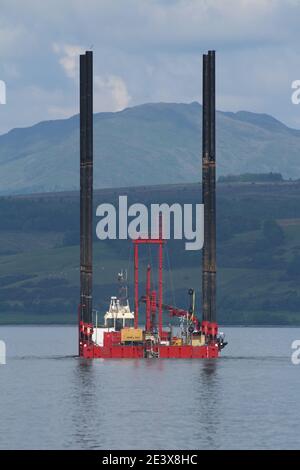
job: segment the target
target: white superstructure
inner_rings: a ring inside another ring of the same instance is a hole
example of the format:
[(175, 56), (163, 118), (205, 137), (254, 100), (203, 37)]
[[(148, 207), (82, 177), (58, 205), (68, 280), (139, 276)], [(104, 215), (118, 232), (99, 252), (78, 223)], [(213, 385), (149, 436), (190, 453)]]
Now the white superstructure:
[(109, 310), (106, 313), (104, 317), (104, 323), (105, 327), (113, 328), (116, 330), (127, 327), (133, 326), (134, 312), (130, 310), (128, 298), (121, 306), (120, 301), (116, 296), (112, 296), (110, 302)]

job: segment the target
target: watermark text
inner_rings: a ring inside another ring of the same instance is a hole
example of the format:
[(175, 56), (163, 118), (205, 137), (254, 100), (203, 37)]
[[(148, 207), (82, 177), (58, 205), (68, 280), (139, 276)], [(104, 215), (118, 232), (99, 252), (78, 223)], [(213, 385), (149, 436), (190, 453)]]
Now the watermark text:
[(127, 196), (119, 196), (118, 207), (116, 208), (113, 204), (107, 203), (103, 203), (98, 206), (96, 212), (96, 216), (100, 218), (96, 227), (96, 234), (99, 240), (104, 240), (108, 239), (115, 240), (146, 238), (157, 239), (160, 235), (160, 219), (161, 223), (162, 238), (168, 240), (172, 238), (176, 240), (185, 240), (185, 250), (199, 250), (203, 247), (204, 237), (204, 208), (203, 204), (184, 204), (174, 203), (171, 205), (165, 203), (159, 204), (150, 204), (150, 212), (146, 205), (139, 203), (135, 203), (129, 206)]
[(0, 80), (0, 105), (2, 104), (6, 104), (6, 85), (4, 81), (2, 80)]
[(291, 356), (291, 360), (294, 365), (299, 365), (300, 363), (300, 340), (294, 340), (291, 346), (292, 349), (294, 350)]
[(0, 365), (5, 365), (6, 363), (6, 345), (4, 341), (0, 340)]

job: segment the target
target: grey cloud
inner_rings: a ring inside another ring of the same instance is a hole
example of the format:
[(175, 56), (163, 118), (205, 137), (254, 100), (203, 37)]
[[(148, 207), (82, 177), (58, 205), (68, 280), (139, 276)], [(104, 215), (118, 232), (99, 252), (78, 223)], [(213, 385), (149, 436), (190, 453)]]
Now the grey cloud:
[(192, 101), (201, 99), (201, 54), (205, 49), (217, 48), (218, 86), (218, 108), (230, 110), (247, 109), (251, 111), (268, 112), (291, 125), (298, 126), (300, 121), (300, 108), (290, 103), (290, 85), (293, 80), (300, 79), (300, 61), (298, 20), (300, 11), (300, 2), (296, 0), (177, 0), (170, 1), (156, 0), (71, 0), (67, 2), (44, 0), (1, 0), (0, 51), (2, 59), (0, 66), (0, 78), (7, 82), (8, 104), (0, 108), (0, 133), (13, 127), (29, 125), (37, 121), (66, 116), (78, 110), (78, 70), (70, 58), (70, 52), (93, 47), (95, 54), (95, 75), (98, 81), (97, 110), (116, 110), (123, 106), (132, 105), (148, 101)]

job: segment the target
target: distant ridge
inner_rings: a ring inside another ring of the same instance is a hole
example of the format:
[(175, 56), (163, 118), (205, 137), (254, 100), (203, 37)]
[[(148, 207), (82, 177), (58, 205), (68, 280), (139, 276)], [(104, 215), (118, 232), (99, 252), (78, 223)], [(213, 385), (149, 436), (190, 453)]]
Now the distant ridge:
[[(201, 136), (201, 104), (194, 102), (189, 104), (165, 103), (149, 103), (125, 109), (120, 112), (95, 114), (94, 125), (95, 153), (95, 188), (195, 182), (200, 180)], [(40, 192), (73, 190), (79, 187), (79, 119), (77, 115), (67, 119), (41, 122), (31, 127), (14, 129), (0, 137), (0, 194), (22, 194)], [(258, 114), (245, 111), (233, 112), (217, 112), (217, 147), (218, 175), (273, 172), (282, 174), (284, 178), (300, 178), (300, 131), (292, 129), (267, 114)]]

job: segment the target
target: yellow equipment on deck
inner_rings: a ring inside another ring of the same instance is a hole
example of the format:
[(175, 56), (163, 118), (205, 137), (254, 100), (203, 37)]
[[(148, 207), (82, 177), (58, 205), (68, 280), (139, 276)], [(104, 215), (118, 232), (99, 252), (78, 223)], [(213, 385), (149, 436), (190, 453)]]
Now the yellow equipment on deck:
[(123, 328), (121, 331), (121, 342), (142, 342), (143, 340), (143, 330), (139, 328), (138, 329), (132, 328)]

